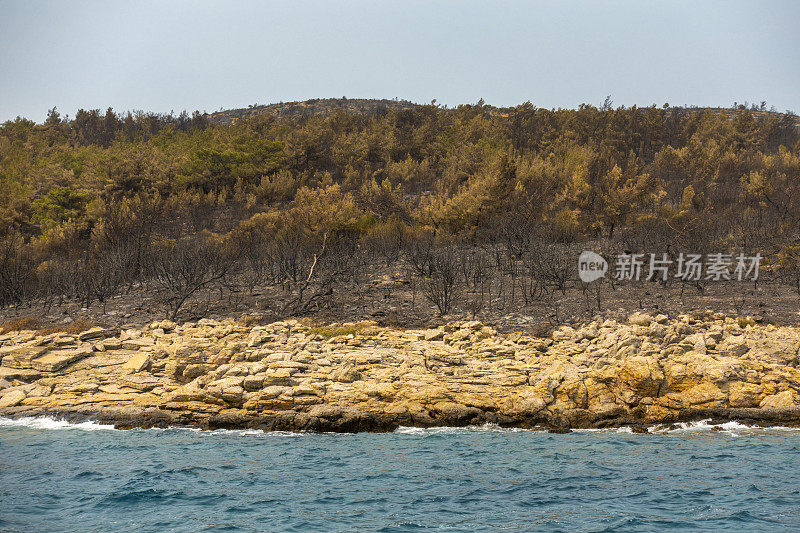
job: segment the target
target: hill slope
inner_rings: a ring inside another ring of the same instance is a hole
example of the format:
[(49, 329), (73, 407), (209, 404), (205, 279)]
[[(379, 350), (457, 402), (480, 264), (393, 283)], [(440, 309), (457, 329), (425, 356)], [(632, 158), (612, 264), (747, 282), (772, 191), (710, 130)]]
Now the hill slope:
[[(417, 108), (423, 105), (406, 100), (330, 98), (325, 98), (261, 105), (254, 105), (243, 108), (229, 109), (207, 114), (211, 122), (216, 124), (229, 125), (240, 119), (265, 114), (270, 114), (278, 118), (298, 119), (307, 116), (329, 116), (339, 111), (355, 114), (366, 114), (381, 113), (387, 111)], [(666, 110), (667, 117), (677, 110), (688, 112), (700, 112), (706, 110), (724, 115), (729, 121), (745, 110), (741, 107), (737, 109), (718, 107), (696, 107), (671, 107)], [(758, 120), (773, 117), (780, 119), (787, 117), (800, 128), (800, 116), (790, 113), (752, 109), (746, 109)], [(485, 105), (485, 109), (489, 115), (506, 117), (512, 114), (514, 107), (508, 108)]]
[(420, 106), (418, 104), (405, 100), (371, 99), (325, 98), (327, 99), (312, 99), (304, 101), (287, 102), (265, 105), (254, 105), (247, 108), (231, 109), (208, 114), (213, 123), (230, 124), (239, 119), (268, 113), (280, 118), (300, 118), (304, 116), (318, 115), (327, 116), (342, 110), (349, 113), (362, 114), (368, 114), (390, 110), (407, 109)]

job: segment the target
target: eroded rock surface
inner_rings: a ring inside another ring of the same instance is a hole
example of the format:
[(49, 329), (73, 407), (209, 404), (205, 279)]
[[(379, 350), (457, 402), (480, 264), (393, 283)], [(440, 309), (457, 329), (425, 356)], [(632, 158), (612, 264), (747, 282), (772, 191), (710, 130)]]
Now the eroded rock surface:
[(461, 322), (430, 330), (395, 330), (360, 324), (352, 334), (327, 338), (300, 322), (291, 320), (249, 328), (232, 320), (189, 323), (156, 322), (144, 330), (90, 330), (74, 336), (17, 332), (0, 336), (0, 416), (53, 415), (76, 419), (87, 417), (124, 426), (182, 426), (340, 431), (385, 431), (401, 425), (420, 426), (496, 423), (505, 426), (567, 428), (666, 423), (705, 418), (765, 424), (800, 425), (800, 328), (758, 325), (713, 314), (702, 319), (680, 316), (672, 320), (636, 313), (628, 322), (596, 321), (578, 328), (562, 327), (546, 339), (516, 334), (502, 334), (478, 322)]

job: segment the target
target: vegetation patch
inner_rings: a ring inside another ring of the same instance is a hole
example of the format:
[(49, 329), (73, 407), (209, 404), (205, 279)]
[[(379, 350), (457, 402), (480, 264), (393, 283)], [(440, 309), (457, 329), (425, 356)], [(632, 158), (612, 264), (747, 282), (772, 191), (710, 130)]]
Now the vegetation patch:
[[(349, 321), (379, 311), (365, 301), (368, 289), (380, 291), (381, 302), (394, 300), (401, 288), (411, 296), (388, 307), (394, 310), (479, 317), (544, 307), (539, 316), (557, 324), (565, 319), (564, 298), (570, 288), (581, 290), (583, 314), (590, 316), (607, 308), (609, 278), (588, 287), (576, 279), (576, 259), (582, 250), (593, 250), (610, 260), (624, 252), (667, 254), (674, 265), (685, 254), (760, 254), (765, 258), (763, 275), (800, 293), (800, 247), (795, 240), (800, 222), (800, 133), (795, 114), (768, 112), (764, 106), (709, 109), (654, 106), (642, 108), (581, 105), (578, 109), (541, 109), (529, 103), (501, 109), (482, 103), (451, 108), (359, 101), (315, 101), (289, 108), (252, 109), (234, 116), (121, 114), (80, 109), (73, 119), (64, 119), (54, 108), (42, 125), (22, 118), (0, 124), (0, 309), (35, 304), (48, 311), (68, 304), (104, 313), (112, 299), (132, 294), (152, 296), (152, 309), (177, 322), (240, 308), (243, 298), (259, 293), (258, 310), (275, 317), (323, 315)], [(689, 283), (670, 278), (666, 284), (704, 293), (710, 285), (706, 277)], [(645, 287), (640, 302), (656, 301)], [(747, 307), (742, 299), (735, 301), (737, 315)]]
[(39, 329), (37, 333), (41, 335), (45, 335), (55, 333), (62, 333), (72, 335), (78, 334), (82, 332), (97, 326), (107, 327), (106, 325), (92, 320), (78, 319), (66, 324), (60, 324), (52, 325)]
[(366, 322), (360, 322), (356, 323), (339, 325), (335, 324), (323, 326), (312, 327), (310, 334), (313, 335), (318, 335), (328, 339), (335, 337), (353, 335), (357, 335), (373, 324)]
[(41, 326), (41, 320), (34, 317), (24, 317), (4, 322), (0, 328), (0, 333), (4, 334), (15, 331), (32, 330), (38, 330)]

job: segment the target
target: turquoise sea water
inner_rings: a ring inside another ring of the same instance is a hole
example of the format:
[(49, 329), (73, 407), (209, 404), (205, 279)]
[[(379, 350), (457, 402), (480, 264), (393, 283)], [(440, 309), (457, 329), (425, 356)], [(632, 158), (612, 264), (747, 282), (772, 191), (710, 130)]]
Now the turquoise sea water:
[(703, 424), (661, 434), (633, 434), (624, 430), (562, 434), (490, 428), (464, 429), (401, 429), (394, 433), (342, 435), (225, 431), (203, 432), (183, 429), (119, 431), (89, 423), (76, 425), (40, 419), (20, 421), (0, 420), (0, 531), (559, 531), (702, 531), (706, 530), (777, 531), (800, 530), (800, 431), (787, 429), (751, 430), (731, 423), (713, 429)]

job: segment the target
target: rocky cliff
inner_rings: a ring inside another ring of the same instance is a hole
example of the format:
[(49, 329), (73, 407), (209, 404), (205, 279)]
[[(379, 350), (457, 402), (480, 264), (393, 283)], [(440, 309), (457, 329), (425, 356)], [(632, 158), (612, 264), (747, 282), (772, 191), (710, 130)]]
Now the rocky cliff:
[(497, 423), (504, 426), (565, 428), (665, 424), (705, 417), (761, 424), (800, 425), (800, 328), (757, 325), (752, 319), (734, 319), (708, 313), (701, 317), (632, 315), (625, 324), (610, 320), (590, 322), (579, 328), (562, 327), (546, 338), (500, 333), (478, 322), (464, 322), (426, 330), (394, 330), (363, 323), (316, 328), (293, 320), (253, 327), (232, 321), (205, 320), (179, 325), (162, 320), (142, 330), (91, 329), (76, 335), (15, 332), (0, 336), (0, 415), (16, 417), (48, 414), (71, 419), (90, 418), (124, 427), (186, 425), (206, 428), (227, 427), (337, 431), (385, 431), (401, 425), (420, 426)]

